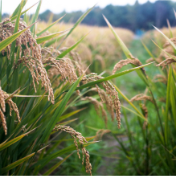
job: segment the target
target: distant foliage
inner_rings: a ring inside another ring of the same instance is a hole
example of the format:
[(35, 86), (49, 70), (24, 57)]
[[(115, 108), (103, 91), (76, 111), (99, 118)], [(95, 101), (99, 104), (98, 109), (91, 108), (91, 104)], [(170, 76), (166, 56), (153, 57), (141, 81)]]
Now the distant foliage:
[[(156, 1), (154, 4), (149, 1), (143, 4), (139, 4), (137, 0), (136, 3), (132, 6), (128, 5), (124, 6), (118, 6), (108, 5), (104, 8), (97, 7), (92, 10), (86, 17), (83, 21), (82, 23), (90, 25), (102, 26), (106, 26), (106, 24), (104, 20), (103, 19), (102, 14), (104, 14), (109, 20), (113, 26), (127, 28), (132, 30), (135, 31), (139, 29), (143, 30), (147, 30), (152, 29), (152, 25), (154, 25), (159, 28), (166, 26), (167, 26), (166, 18), (167, 19), (169, 20), (171, 25), (174, 26), (175, 24), (175, 19), (173, 9), (176, 9), (176, 3), (171, 1)], [(69, 13), (64, 17), (63, 21), (67, 23), (75, 23), (79, 17), (84, 13), (80, 11), (76, 11), (76, 12)], [(39, 18), (43, 21), (48, 21), (49, 17), (52, 12), (48, 10), (39, 15)], [(64, 10), (62, 13), (53, 15), (53, 21), (55, 21), (66, 13)]]

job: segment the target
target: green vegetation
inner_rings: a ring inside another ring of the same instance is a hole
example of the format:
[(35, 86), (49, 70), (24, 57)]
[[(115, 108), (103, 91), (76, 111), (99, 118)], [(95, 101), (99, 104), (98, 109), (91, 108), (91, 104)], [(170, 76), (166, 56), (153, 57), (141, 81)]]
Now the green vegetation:
[[(107, 29), (100, 28), (104, 35), (104, 41), (108, 42), (107, 35), (111, 41), (106, 45), (111, 47), (113, 43), (115, 47), (105, 51), (106, 43), (94, 43), (99, 37), (97, 28), (93, 28), (93, 37), (86, 41), (86, 37), (77, 35), (76, 29), (85, 31), (86, 26), (77, 27), (86, 16), (91, 13), (92, 8), (82, 15), (71, 28), (60, 30), (54, 27), (60, 19), (52, 24), (52, 15), (47, 25), (42, 23), (36, 25), (42, 1), (40, 0), (35, 13), (31, 19), (23, 9), (28, 0), (23, 0), (17, 7), (10, 18), (1, 21), (0, 26), (1, 31), (0, 36), (0, 78), (1, 82), (0, 89), (0, 175), (48, 175), (52, 174), (59, 175), (107, 174), (124, 175), (132, 174), (147, 175), (172, 175), (176, 173), (175, 162), (175, 152), (176, 114), (175, 108), (176, 102), (176, 87), (175, 52), (176, 44), (172, 30), (162, 31), (158, 29), (147, 34), (141, 40), (133, 40), (131, 32), (125, 30), (120, 34), (118, 29), (113, 28), (105, 15), (104, 19), (112, 35), (107, 34)], [(80, 57), (79, 48), (80, 44), (85, 44), (84, 48), (89, 49), (92, 55), (92, 62)], [(76, 42), (64, 47), (73, 35)], [(110, 58), (116, 48), (114, 59)], [(2, 4), (0, 3), (0, 12), (2, 12)], [(20, 19), (23, 13), (25, 18)], [(165, 44), (161, 49), (164, 40)], [(126, 38), (122, 36), (131, 36)]]

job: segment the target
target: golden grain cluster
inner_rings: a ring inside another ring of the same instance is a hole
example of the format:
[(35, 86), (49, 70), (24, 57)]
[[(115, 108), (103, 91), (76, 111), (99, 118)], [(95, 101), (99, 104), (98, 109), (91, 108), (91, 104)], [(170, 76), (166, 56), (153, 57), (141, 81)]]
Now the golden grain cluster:
[[(41, 80), (42, 85), (45, 89), (46, 92), (48, 92), (48, 100), (50, 100), (54, 105), (54, 99), (53, 90), (51, 86), (50, 79), (49, 81), (48, 75), (43, 65), (42, 60), (41, 49), (40, 45), (38, 45), (35, 39), (32, 35), (30, 29), (28, 29), (17, 38), (16, 43), (16, 47), (20, 48), (20, 52), (18, 62), (16, 66), (16, 68), (19, 64), (23, 64), (27, 67), (31, 74), (33, 79), (33, 85), (36, 92), (36, 88), (35, 83), (39, 84), (39, 80)], [(3, 40), (13, 35), (13, 32), (15, 27), (15, 23), (11, 22), (11, 20), (9, 19), (5, 19), (4, 21), (0, 23), (0, 29), (1, 33), (0, 34), (0, 38)], [(3, 56), (4, 55), (6, 51), (8, 58), (10, 57), (11, 45), (8, 45), (2, 52)], [(21, 21), (19, 23), (19, 27), (18, 31), (25, 29), (27, 26), (25, 22)], [(22, 47), (26, 47), (23, 50)], [(21, 57), (22, 53), (24, 55)]]
[(19, 111), (17, 106), (16, 103), (14, 103), (7, 93), (2, 90), (0, 86), (0, 107), (1, 105), (0, 112), (0, 118), (2, 122), (2, 126), (4, 130), (6, 136), (7, 134), (7, 127), (6, 118), (4, 114), (6, 111), (6, 102), (9, 105), (10, 109), (10, 114), (8, 115), (12, 116), (12, 109), (16, 114), (19, 122), (21, 121)]
[(82, 134), (76, 131), (72, 128), (68, 126), (64, 126), (58, 125), (60, 126), (56, 126), (53, 130), (53, 131), (57, 131), (60, 130), (66, 132), (70, 134), (74, 140), (74, 144), (75, 144), (77, 150), (77, 154), (80, 159), (79, 147), (78, 146), (77, 140), (78, 138), (80, 145), (81, 143), (82, 153), (82, 166), (84, 163), (84, 159), (85, 157), (86, 168), (86, 172), (91, 174), (92, 176), (92, 166), (89, 160), (90, 156), (89, 153), (84, 146), (84, 143), (87, 143), (87, 141), (82, 135)]

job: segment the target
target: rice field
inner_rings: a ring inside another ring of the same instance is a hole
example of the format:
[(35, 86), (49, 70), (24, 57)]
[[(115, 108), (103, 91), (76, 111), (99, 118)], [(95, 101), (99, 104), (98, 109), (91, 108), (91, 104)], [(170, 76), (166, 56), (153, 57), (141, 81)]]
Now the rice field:
[[(68, 24), (58, 23), (59, 19), (53, 23), (37, 22), (42, 1), (38, 1), (36, 13), (30, 18), (23, 9), (27, 1), (25, 0), (18, 5), (10, 17), (4, 20), (0, 13), (0, 84), (0, 175), (96, 175), (100, 174), (113, 175), (175, 175), (175, 154), (176, 113), (175, 109), (176, 101), (175, 42), (174, 34), (175, 29), (157, 29), (147, 32), (141, 40), (134, 40), (134, 34), (128, 30), (112, 27), (108, 20), (104, 17), (108, 27), (92, 27), (79, 24), (91, 9), (81, 16), (75, 24)], [(4, 8), (0, 4), (0, 9)]]

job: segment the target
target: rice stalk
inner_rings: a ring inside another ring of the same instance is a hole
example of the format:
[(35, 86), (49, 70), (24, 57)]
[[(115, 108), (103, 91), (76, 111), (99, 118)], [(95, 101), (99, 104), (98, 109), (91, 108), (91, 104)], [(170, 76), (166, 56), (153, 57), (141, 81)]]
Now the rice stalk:
[[(118, 123), (118, 127), (119, 129), (121, 125), (121, 121), (120, 114), (121, 114), (120, 109), (120, 103), (118, 95), (118, 93), (114, 87), (109, 81), (104, 81), (106, 82), (102, 82), (101, 84), (105, 91), (107, 95), (106, 98), (107, 106), (108, 107), (110, 106), (109, 102), (110, 102), (112, 107), (113, 107), (113, 111), (114, 110), (116, 115), (116, 119)], [(86, 84), (92, 81), (96, 81), (97, 80), (102, 79), (102, 77), (98, 75), (94, 74), (88, 74), (90, 75), (86, 75), (82, 78), (82, 82), (83, 80), (84, 84)], [(100, 98), (104, 101), (102, 98), (104, 93), (105, 92), (101, 92), (98, 88), (97, 90), (99, 93)], [(111, 108), (111, 112), (112, 120), (114, 119), (114, 116)], [(108, 95), (109, 98), (107, 98)], [(111, 101), (108, 100), (111, 99)]]
[(74, 144), (75, 144), (77, 150), (77, 154), (80, 159), (79, 149), (77, 141), (78, 138), (78, 140), (81, 145), (82, 151), (82, 166), (84, 163), (84, 157), (85, 159), (86, 167), (86, 171), (88, 174), (89, 172), (91, 176), (92, 174), (92, 168), (91, 164), (89, 160), (90, 156), (89, 153), (84, 146), (84, 143), (87, 143), (87, 141), (82, 135), (82, 134), (76, 131), (72, 128), (68, 126), (64, 126), (60, 125), (56, 126), (53, 130), (54, 131), (58, 131), (60, 130), (70, 134), (74, 140)]
[(107, 114), (103, 106), (102, 102), (97, 101), (95, 98), (89, 97), (85, 97), (81, 99), (84, 101), (85, 100), (90, 100), (88, 101), (92, 102), (95, 107), (95, 109), (98, 114), (99, 116), (100, 114), (100, 110), (103, 118), (104, 116), (104, 121), (107, 129)]

